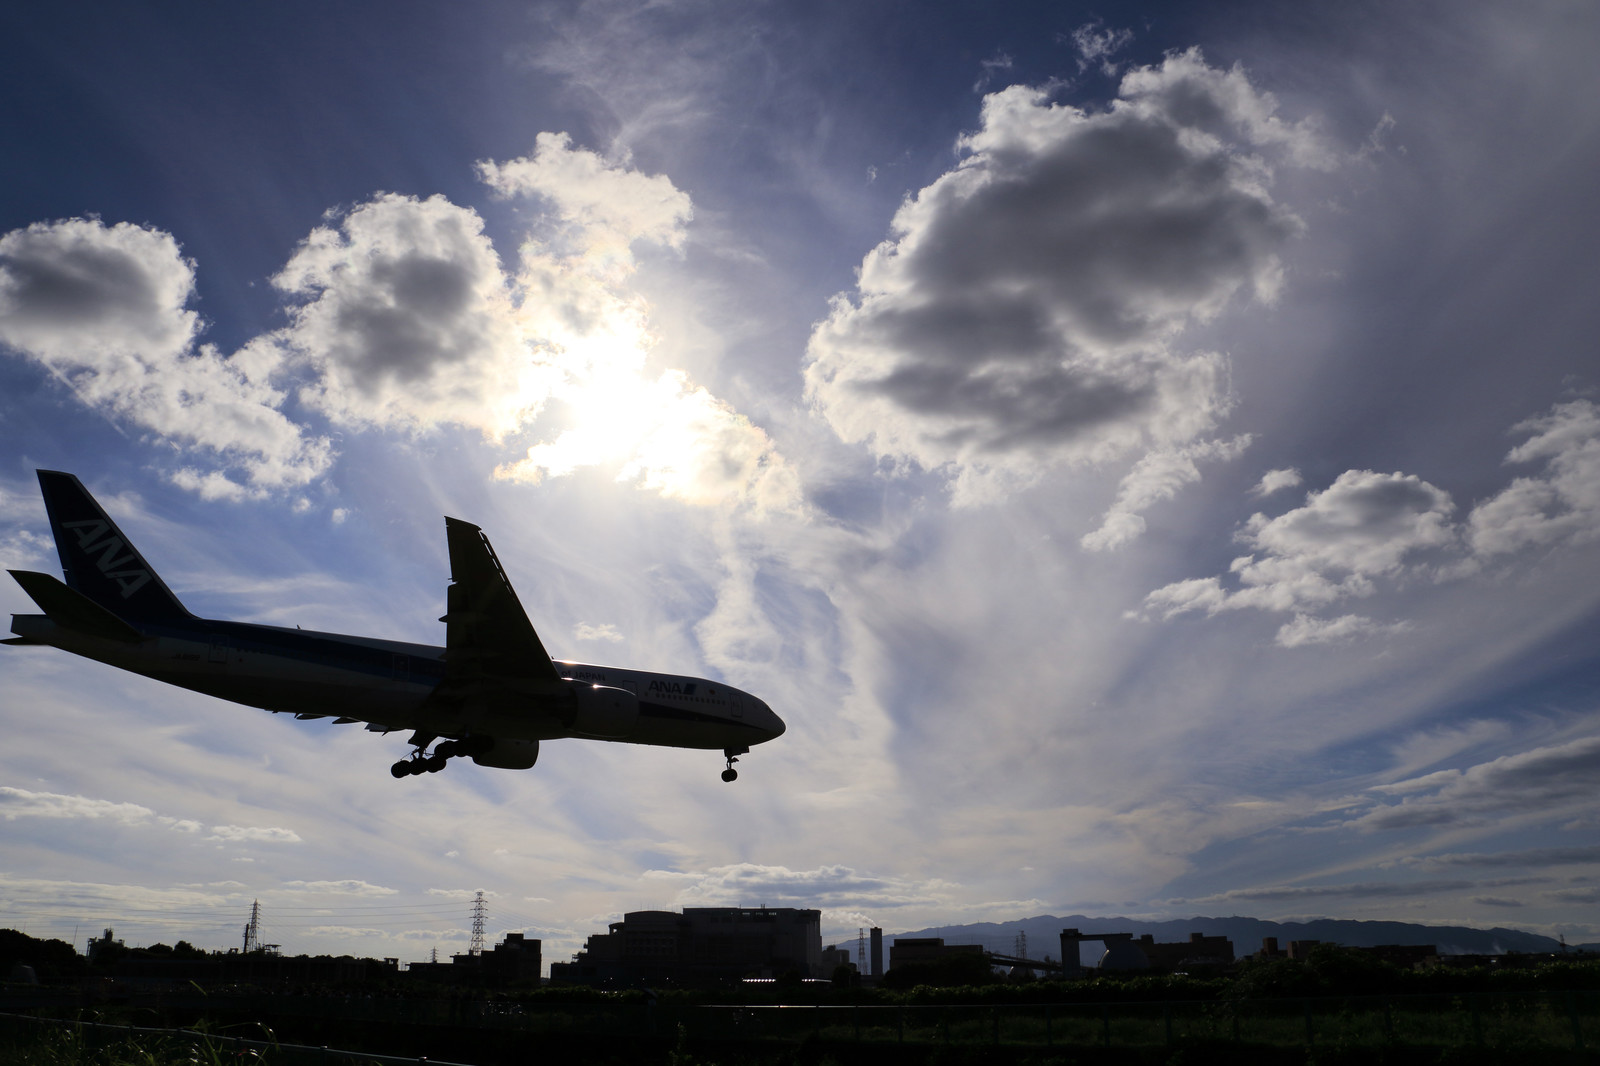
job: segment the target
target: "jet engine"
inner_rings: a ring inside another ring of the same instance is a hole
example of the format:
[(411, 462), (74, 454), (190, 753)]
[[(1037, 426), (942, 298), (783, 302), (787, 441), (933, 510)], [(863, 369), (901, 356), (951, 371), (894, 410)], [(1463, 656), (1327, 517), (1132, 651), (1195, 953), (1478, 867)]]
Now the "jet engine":
[(489, 749), (471, 755), (473, 762), (481, 766), (510, 769), (527, 769), (534, 766), (539, 753), (539, 740), (529, 740), (500, 738), (494, 740)]
[(626, 737), (633, 729), (638, 718), (638, 700), (636, 695), (628, 690), (616, 687), (574, 682), (571, 686), (572, 694), (569, 727), (574, 736), (611, 739)]

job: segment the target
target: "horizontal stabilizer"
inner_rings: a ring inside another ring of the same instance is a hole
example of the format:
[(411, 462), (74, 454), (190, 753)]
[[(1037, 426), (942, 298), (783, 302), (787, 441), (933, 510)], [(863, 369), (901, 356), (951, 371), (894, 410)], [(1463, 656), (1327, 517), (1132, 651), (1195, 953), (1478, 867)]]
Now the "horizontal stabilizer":
[(131, 643), (145, 639), (141, 632), (99, 604), (50, 575), (31, 571), (12, 570), (8, 571), (52, 621), (63, 628), (91, 636)]

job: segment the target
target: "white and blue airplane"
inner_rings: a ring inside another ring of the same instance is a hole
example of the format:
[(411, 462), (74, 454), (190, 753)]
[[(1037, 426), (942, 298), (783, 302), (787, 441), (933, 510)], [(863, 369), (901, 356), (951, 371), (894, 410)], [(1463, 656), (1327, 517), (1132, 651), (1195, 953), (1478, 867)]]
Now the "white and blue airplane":
[(476, 525), (445, 517), (452, 581), (447, 590), (445, 647), (195, 617), (185, 608), (73, 474), (40, 470), (38, 476), (66, 581), (33, 571), (9, 571), (45, 614), (13, 614), (11, 645), (50, 646), (180, 687), (301, 719), (333, 718), (335, 724), (365, 723), (370, 732), (410, 731), (411, 754), (390, 767), (395, 778), (441, 770), (453, 757), (470, 757), (477, 765), (521, 770), (535, 765), (541, 741), (574, 738), (722, 751), (727, 761), (722, 780), (735, 781), (737, 756), (784, 733), (786, 724), (760, 699), (718, 681), (550, 659), (486, 537)]

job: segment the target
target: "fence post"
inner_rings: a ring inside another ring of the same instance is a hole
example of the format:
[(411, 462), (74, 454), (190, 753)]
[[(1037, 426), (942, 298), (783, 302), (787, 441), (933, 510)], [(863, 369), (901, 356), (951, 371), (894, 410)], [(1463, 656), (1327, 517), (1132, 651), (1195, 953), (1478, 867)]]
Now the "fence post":
[(1478, 999), (1478, 994), (1469, 992), (1468, 997), (1474, 1041), (1475, 1045), (1480, 1048), (1484, 1045)]
[(1045, 1007), (1046, 1033), (1046, 1047), (1053, 1046), (1053, 1036), (1052, 1013), (1051, 1005), (1047, 1003)]
[(1111, 1047), (1111, 1034), (1109, 1017), (1110, 1013), (1110, 1003), (1103, 1004), (1102, 1010), (1103, 1012), (1103, 1046), (1107, 1047)]
[(1308, 1047), (1314, 1046), (1314, 1033), (1312, 1009), (1310, 997), (1303, 1000), (1306, 1043)]
[(897, 1043), (904, 1044), (904, 1005), (897, 1005)]
[(1577, 1000), (1577, 993), (1569, 990), (1566, 994), (1567, 1005), (1573, 1029), (1574, 1048), (1581, 1051), (1585, 1049)]
[(998, 1006), (991, 1008), (991, 1015), (993, 1042), (997, 1047), (1000, 1043), (1000, 1014)]
[(1170, 1046), (1173, 1042), (1171, 1007), (1170, 1001), (1163, 1001), (1163, 1015), (1165, 1039), (1166, 1045)]

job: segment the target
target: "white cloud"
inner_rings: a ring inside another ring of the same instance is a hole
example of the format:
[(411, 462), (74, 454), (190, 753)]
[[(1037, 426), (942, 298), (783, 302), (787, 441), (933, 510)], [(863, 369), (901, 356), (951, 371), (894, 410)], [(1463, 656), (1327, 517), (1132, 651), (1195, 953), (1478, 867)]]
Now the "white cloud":
[(678, 249), (684, 241), (686, 224), (693, 216), (691, 200), (664, 175), (646, 175), (628, 168), (626, 157), (613, 164), (592, 151), (573, 148), (568, 134), (544, 132), (536, 137), (534, 155), (500, 163), (485, 160), (477, 165), (481, 180), (503, 195), (537, 195), (553, 201), (561, 221), (579, 231), (580, 252), (588, 256), (598, 247), (608, 254), (626, 258), (633, 241), (647, 241)]
[(1267, 471), (1258, 483), (1251, 491), (1251, 495), (1261, 497), (1273, 494), (1283, 489), (1297, 487), (1302, 483), (1302, 476), (1299, 470), (1294, 468), (1280, 468)]
[(1303, 614), (1296, 614), (1293, 620), (1280, 627), (1274, 642), (1283, 647), (1295, 647), (1345, 642), (1360, 637), (1400, 633), (1410, 628), (1407, 622), (1384, 624), (1359, 615), (1345, 615), (1331, 619), (1319, 619)]
[[(1540, 476), (1520, 477), (1499, 493), (1475, 507), (1463, 524), (1451, 522), (1454, 505), (1448, 493), (1414, 475), (1356, 470), (1343, 472), (1325, 491), (1307, 493), (1305, 504), (1274, 518), (1254, 513), (1236, 538), (1256, 553), (1235, 559), (1229, 569), (1239, 585), (1230, 592), (1221, 576), (1182, 580), (1154, 590), (1145, 597), (1142, 613), (1167, 618), (1194, 610), (1209, 614), (1246, 607), (1296, 614), (1277, 632), (1277, 644), (1292, 647), (1402, 631), (1407, 623), (1382, 623), (1356, 615), (1319, 619), (1314, 612), (1344, 599), (1372, 595), (1379, 579), (1396, 580), (1414, 572), (1438, 580), (1471, 576), (1491, 561), (1518, 553), (1590, 541), (1600, 535), (1600, 406), (1582, 399), (1556, 405), (1547, 413), (1517, 424), (1512, 431), (1532, 435), (1508, 454), (1508, 463), (1545, 462)], [(1300, 483), (1299, 471), (1287, 468), (1269, 471), (1250, 493), (1261, 497)], [(1111, 540), (1125, 533), (1104, 528), (1091, 536)]]
[(593, 625), (580, 621), (574, 629), (574, 638), (581, 641), (592, 641), (596, 640), (616, 643), (623, 640), (623, 636), (615, 625), (608, 623)]
[(982, 128), (960, 140), (961, 164), (904, 202), (893, 222), (893, 235), (864, 258), (855, 297), (839, 296), (811, 337), (805, 374), (807, 394), (843, 440), (866, 443), (877, 454), (958, 472), (958, 498), (984, 478), (1028, 480), (1044, 463), (1105, 461), (1133, 451), (1179, 449), (1213, 427), (1229, 408), (1222, 355), (1180, 352), (1172, 342), (1187, 325), (1213, 318), (1239, 293), (1270, 302), (1282, 283), (1281, 249), (1303, 224), (1265, 190), (1273, 171), (1257, 150), (1275, 146), (1304, 162), (1320, 142), (1311, 129), (1280, 122), (1270, 95), (1255, 92), (1242, 71), (1214, 71), (1193, 50), (1128, 74), (1112, 107), (1096, 114), (1048, 101), (1047, 91), (1017, 85), (984, 98)]
[(277, 339), (312, 365), (317, 378), (302, 391), (302, 398), (338, 423), (415, 432), (446, 422), (476, 428), (491, 436), (508, 433), (539, 411), (548, 392), (548, 374), (532, 361), (505, 276), (478, 214), (435, 195), (426, 200), (386, 193), (351, 210), (337, 225), (314, 229), (272, 283), (301, 302), (291, 310), (292, 323)]
[(1071, 39), (1079, 55), (1078, 68), (1080, 72), (1098, 61), (1103, 72), (1110, 76), (1115, 73), (1115, 65), (1110, 62), (1110, 57), (1130, 43), (1134, 36), (1131, 30), (1105, 27), (1103, 22), (1098, 19), (1078, 27), (1071, 34)]
[[(1584, 811), (1593, 803), (1595, 775), (1600, 774), (1600, 737), (1589, 737), (1498, 758), (1460, 771), (1444, 771), (1426, 776), (1408, 790), (1406, 781), (1387, 787), (1380, 792), (1406, 791), (1398, 803), (1375, 804), (1345, 820), (1345, 825), (1369, 831), (1472, 824), (1490, 819), (1502, 825), (1512, 816), (1534, 813), (1546, 818)], [(1450, 864), (1446, 857), (1435, 857), (1434, 862)], [(1572, 861), (1591, 861), (1592, 857)]]
[(1152, 451), (1136, 462), (1120, 484), (1116, 499), (1103, 517), (1099, 528), (1081, 538), (1080, 543), (1086, 550), (1096, 551), (1117, 548), (1140, 535), (1146, 527), (1141, 513), (1157, 502), (1174, 497), (1183, 485), (1201, 480), (1197, 460), (1231, 460), (1243, 452), (1251, 442), (1251, 435), (1245, 434), (1228, 441), (1207, 441), (1177, 449)]
[(136, 824), (148, 822), (154, 817), (154, 811), (141, 805), (94, 799), (83, 796), (31, 791), (12, 787), (0, 787), (0, 816), (9, 821), (22, 817), (63, 818), (69, 819), (106, 820), (123, 824)]
[(496, 476), (534, 483), (594, 466), (612, 472), (615, 478), (690, 504), (717, 507), (749, 506), (754, 512), (798, 511), (803, 505), (798, 477), (764, 431), (677, 368), (646, 374), (645, 362), (654, 344), (644, 300), (625, 286), (637, 267), (631, 247), (641, 242), (677, 248), (692, 212), (689, 199), (663, 176), (646, 176), (572, 146), (565, 135), (541, 134), (533, 157), (478, 165), (483, 178), (502, 194), (539, 196), (551, 209), (549, 240), (525, 246), (516, 282), (520, 326), (548, 368), (546, 386), (568, 428), (531, 446), (521, 459), (501, 465)]
[(278, 827), (257, 827), (230, 825), (215, 825), (210, 828), (208, 840), (241, 843), (300, 843), (302, 838), (292, 830)]
[(1475, 555), (1485, 559), (1535, 547), (1591, 540), (1600, 535), (1600, 406), (1582, 399), (1554, 406), (1550, 412), (1518, 424), (1512, 432), (1533, 434), (1508, 454), (1507, 463), (1529, 463), (1542, 460), (1546, 464), (1542, 476), (1519, 477), (1497, 495), (1473, 508), (1465, 532)]
[(1211, 896), (1165, 901), (1170, 904), (1191, 905), (1242, 902), (1286, 902), (1299, 900), (1329, 898), (1378, 899), (1430, 896), (1442, 893), (1467, 890), (1475, 887), (1475, 882), (1462, 880), (1366, 882), (1322, 885), (1281, 885), (1231, 890)]
[(676, 885), (675, 903), (680, 906), (730, 905), (737, 906), (773, 905), (826, 907), (887, 908), (945, 903), (951, 886), (938, 881), (918, 882), (864, 875), (842, 865), (827, 865), (808, 870), (793, 870), (783, 866), (740, 863), (691, 872), (648, 870), (643, 877)]
[(616, 470), (615, 480), (634, 483), (663, 496), (702, 506), (749, 506), (757, 513), (797, 511), (803, 507), (800, 480), (765, 432), (703, 388), (694, 386), (682, 371), (668, 369), (653, 381), (613, 366), (594, 373), (585, 367), (556, 390), (573, 412), (577, 426), (529, 448), (524, 458), (497, 468), (497, 476), (536, 484), (548, 476), (567, 476), (582, 468), (604, 466)]
[(84, 404), (179, 446), (193, 464), (174, 473), (175, 482), (210, 497), (235, 497), (305, 484), (322, 473), (332, 460), (328, 441), (309, 436), (278, 409), (285, 397), (269, 383), (282, 364), (272, 347), (252, 344), (227, 359), (211, 345), (194, 346), (201, 326), (198, 314), (186, 308), (194, 293), (194, 269), (170, 234), (124, 222), (107, 227), (101, 220), (80, 218), (29, 226), (0, 236), (0, 342), (40, 362), (70, 387)]
[(1447, 493), (1412, 475), (1353, 470), (1340, 475), (1328, 489), (1308, 494), (1304, 505), (1272, 519), (1258, 512), (1237, 537), (1259, 554), (1240, 557), (1229, 567), (1241, 587), (1227, 592), (1220, 578), (1189, 579), (1157, 589), (1146, 596), (1145, 608), (1166, 617), (1198, 609), (1210, 614), (1227, 609), (1251, 608), (1296, 612), (1297, 618), (1279, 631), (1278, 643), (1290, 646), (1394, 630), (1351, 614), (1331, 621), (1312, 619), (1308, 612), (1346, 598), (1370, 595), (1375, 589), (1374, 578), (1397, 576), (1415, 563), (1416, 556), (1440, 552), (1458, 545), (1457, 532), (1448, 519), (1454, 506)]
[(319, 880), (313, 881), (295, 880), (285, 881), (284, 885), (289, 889), (307, 893), (367, 896), (385, 896), (397, 894), (398, 890), (355, 879)]
[(1423, 857), (1413, 861), (1430, 866), (1469, 866), (1490, 867), (1507, 866), (1526, 869), (1566, 865), (1600, 865), (1600, 845), (1580, 845), (1574, 846), (1538, 848), (1496, 853), (1447, 853)]

